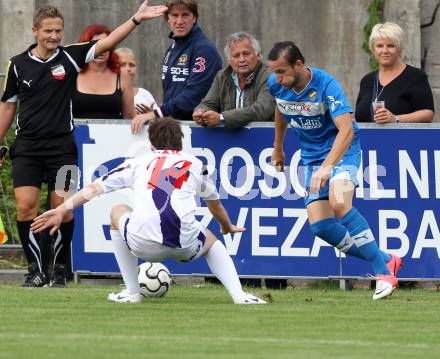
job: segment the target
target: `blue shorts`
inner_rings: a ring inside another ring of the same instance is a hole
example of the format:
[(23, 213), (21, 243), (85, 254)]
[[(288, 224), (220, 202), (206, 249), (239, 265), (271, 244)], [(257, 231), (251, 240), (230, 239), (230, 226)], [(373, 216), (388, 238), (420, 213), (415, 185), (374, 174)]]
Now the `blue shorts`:
[(320, 168), (321, 163), (316, 163), (309, 165), (305, 167), (305, 187), (307, 194), (304, 200), (306, 206), (312, 202), (318, 200), (323, 200), (329, 198), (329, 188), (330, 182), (336, 180), (345, 179), (349, 180), (353, 183), (355, 187), (359, 186), (357, 175), (361, 160), (361, 154), (359, 151), (358, 153), (344, 156), (337, 164), (333, 169), (329, 179), (326, 184), (324, 188), (317, 194), (310, 194), (309, 191), (310, 182), (313, 172)]

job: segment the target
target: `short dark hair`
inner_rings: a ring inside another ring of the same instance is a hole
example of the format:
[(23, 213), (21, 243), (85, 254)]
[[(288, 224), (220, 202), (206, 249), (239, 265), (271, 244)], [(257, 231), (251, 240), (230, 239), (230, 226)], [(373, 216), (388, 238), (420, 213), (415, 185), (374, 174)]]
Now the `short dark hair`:
[(47, 18), (60, 18), (63, 22), (64, 24), (64, 18), (61, 12), (56, 7), (49, 5), (47, 5), (37, 9), (34, 13), (33, 20), (33, 25), (35, 28), (39, 28), (41, 24), (42, 21)]
[(165, 20), (168, 20), (168, 16), (173, 7), (177, 6), (179, 7), (183, 7), (187, 8), (198, 20), (198, 5), (196, 0), (167, 0), (165, 6), (169, 7), (168, 8), (166, 12), (164, 14)]
[(148, 134), (150, 142), (155, 149), (160, 150), (175, 150), (179, 151), (182, 150), (182, 138), (184, 137), (182, 129), (180, 123), (176, 120), (170, 117), (165, 117), (163, 118), (158, 118), (151, 122), (148, 129)]
[(284, 56), (286, 60), (290, 65), (294, 65), (298, 59), (303, 63), (305, 63), (305, 60), (301, 52), (297, 46), (291, 41), (286, 41), (282, 42), (275, 43), (273, 47), (270, 51), (268, 55), (268, 61), (274, 61), (278, 60), (282, 56)]

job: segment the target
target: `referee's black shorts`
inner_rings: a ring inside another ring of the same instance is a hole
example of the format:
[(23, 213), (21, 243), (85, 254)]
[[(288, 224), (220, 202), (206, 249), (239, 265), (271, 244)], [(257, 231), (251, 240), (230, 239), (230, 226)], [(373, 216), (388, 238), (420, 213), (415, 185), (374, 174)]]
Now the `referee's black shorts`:
[(69, 135), (51, 139), (41, 140), (30, 140), (17, 137), (10, 150), (10, 156), (12, 160), (12, 175), (14, 188), (25, 186), (31, 186), (41, 188), (42, 182), (47, 182), (49, 191), (57, 190), (66, 191), (77, 189), (78, 177), (78, 163), (77, 158), (78, 154), (73, 135)]

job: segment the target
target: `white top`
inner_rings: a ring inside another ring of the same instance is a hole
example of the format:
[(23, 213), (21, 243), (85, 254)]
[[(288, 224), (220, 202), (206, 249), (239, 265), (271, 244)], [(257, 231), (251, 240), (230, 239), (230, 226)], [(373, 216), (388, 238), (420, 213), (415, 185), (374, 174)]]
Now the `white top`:
[(135, 105), (140, 104), (151, 106), (151, 104), (155, 103), (155, 100), (151, 93), (147, 90), (139, 87), (138, 90), (137, 94), (134, 97), (134, 103)]
[(200, 160), (193, 156), (183, 152), (162, 150), (150, 152), (143, 156), (128, 160), (95, 181), (100, 184), (105, 192), (109, 192), (119, 189), (129, 187), (133, 189), (135, 201), (134, 208), (127, 227), (127, 231), (142, 237), (171, 247), (186, 248), (194, 237), (194, 228), (201, 229), (195, 217), (196, 203), (196, 196), (198, 195), (207, 200), (215, 200), (220, 198), (214, 184), (210, 180)]

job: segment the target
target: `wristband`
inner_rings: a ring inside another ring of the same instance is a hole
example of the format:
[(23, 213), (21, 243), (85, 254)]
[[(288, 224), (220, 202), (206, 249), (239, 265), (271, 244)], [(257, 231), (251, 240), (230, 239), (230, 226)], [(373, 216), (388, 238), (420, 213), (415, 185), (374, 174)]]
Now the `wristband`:
[(220, 114), (219, 125), (223, 125), (224, 127), (225, 123), (225, 120), (223, 114)]
[(137, 26), (141, 24), (141, 22), (137, 20), (136, 19), (134, 15), (131, 17), (131, 21)]

